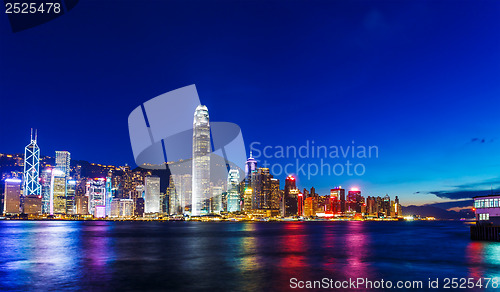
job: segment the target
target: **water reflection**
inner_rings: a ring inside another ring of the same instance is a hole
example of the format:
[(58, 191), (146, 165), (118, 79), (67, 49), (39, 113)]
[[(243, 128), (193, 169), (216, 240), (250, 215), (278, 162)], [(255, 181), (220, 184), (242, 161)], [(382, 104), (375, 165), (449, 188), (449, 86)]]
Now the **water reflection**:
[(366, 227), (366, 222), (357, 222), (348, 222), (346, 235), (345, 250), (347, 258), (347, 265), (345, 271), (345, 278), (371, 278), (371, 273), (368, 258), (370, 254), (370, 250), (369, 233)]

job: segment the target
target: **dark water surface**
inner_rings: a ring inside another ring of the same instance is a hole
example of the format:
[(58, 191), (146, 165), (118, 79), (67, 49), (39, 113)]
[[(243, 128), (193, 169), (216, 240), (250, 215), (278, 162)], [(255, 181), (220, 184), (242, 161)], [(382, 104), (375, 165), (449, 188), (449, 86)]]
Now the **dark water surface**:
[(362, 277), (371, 280), (423, 280), (426, 286), (429, 278), (459, 278), (500, 277), (500, 243), (474, 242), (469, 239), (469, 227), (462, 222), (300, 222), (254, 223), (152, 222), (144, 222), (0, 221), (0, 291), (20, 290), (43, 291), (51, 290), (120, 291), (126, 290), (209, 291), (277, 291), (290, 290), (290, 277), (302, 280), (320, 280), (324, 277), (340, 280)]

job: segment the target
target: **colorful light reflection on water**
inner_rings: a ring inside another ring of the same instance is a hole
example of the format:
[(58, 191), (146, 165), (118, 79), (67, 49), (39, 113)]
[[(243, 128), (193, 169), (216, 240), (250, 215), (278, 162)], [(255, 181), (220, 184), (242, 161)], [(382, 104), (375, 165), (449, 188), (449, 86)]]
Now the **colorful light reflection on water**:
[(500, 277), (500, 242), (470, 242), (467, 226), (459, 222), (343, 222), (219, 223), (187, 222), (138, 222), (0, 221), (0, 290), (95, 290), (190, 290), (203, 289), (210, 290), (283, 291), (288, 290), (290, 277), (306, 280), (321, 280), (324, 276), (337, 280), (360, 277), (376, 280), (383, 278), (387, 280), (426, 280), (430, 277)]

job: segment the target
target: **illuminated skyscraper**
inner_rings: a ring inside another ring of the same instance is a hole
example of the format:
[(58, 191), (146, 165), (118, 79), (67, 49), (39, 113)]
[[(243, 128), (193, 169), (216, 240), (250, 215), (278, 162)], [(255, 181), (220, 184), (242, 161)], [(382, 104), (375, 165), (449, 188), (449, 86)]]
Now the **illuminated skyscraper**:
[(56, 164), (56, 168), (64, 173), (67, 179), (70, 175), (70, 152), (66, 151), (56, 151), (56, 156), (55, 160)]
[(273, 178), (271, 178), (270, 183), (271, 188), (270, 193), (270, 203), (269, 208), (275, 210), (279, 210), (280, 208), (280, 202), (281, 198), (283, 195), (283, 190), (280, 189), (280, 183), (279, 179)]
[(21, 187), (21, 179), (14, 179), (5, 179), (4, 205), (4, 209), (3, 211), (4, 215), (16, 215), (20, 213), (20, 209)]
[(250, 156), (247, 161), (245, 165), (245, 179), (250, 179), (251, 174), (256, 170), (257, 161), (252, 157), (252, 153), (250, 150)]
[(296, 186), (296, 178), (289, 174), (285, 181), (285, 187), (284, 194), (282, 202), (282, 210), (281, 212), (284, 217), (295, 216), (298, 214), (298, 197), (299, 191)]
[(160, 213), (160, 178), (151, 176), (145, 178), (145, 198), (144, 213)]
[(35, 130), (35, 135), (33, 140), (33, 130), (31, 134), (30, 144), (25, 147), (24, 164), (23, 181), (24, 179), (23, 192), (23, 196), (37, 196), (41, 195), (41, 186), (39, 182), (39, 168), (40, 150), (37, 144), (37, 133)]
[[(172, 193), (170, 200), (170, 210), (171, 214), (185, 214), (190, 212), (192, 201), (192, 174), (172, 174), (170, 178), (171, 179), (169, 187), (167, 191)], [(171, 183), (173, 179), (173, 184)]]
[(297, 215), (299, 216), (303, 216), (304, 214), (304, 200), (303, 195), (302, 193), (298, 193), (298, 200), (297, 210), (298, 208)]
[(41, 173), (41, 184), (42, 206), (42, 213), (46, 214), (50, 213), (50, 207), (51, 185), (51, 174), (52, 170), (49, 168), (45, 168)]
[(251, 186), (253, 190), (252, 209), (269, 209), (271, 205), (271, 180), (273, 177), (270, 173), (268, 168), (259, 168), (251, 173)]
[(231, 169), (228, 174), (227, 191), (227, 211), (229, 212), (233, 212), (240, 211), (240, 203), (239, 184), (239, 180), (240, 178), (238, 170), (234, 169)]
[(88, 212), (95, 217), (106, 217), (106, 183), (104, 178), (97, 178), (92, 180), (88, 180), (86, 186), (86, 195), (88, 198)]
[(210, 129), (209, 116), (207, 107), (203, 105), (199, 105), (196, 109), (194, 115), (193, 128), (192, 175), (192, 208), (191, 213), (193, 216), (197, 216), (210, 213), (210, 199), (211, 195), (210, 188), (210, 154), (211, 150), (210, 135)]
[(66, 214), (68, 215), (72, 215), (76, 214), (75, 203), (76, 184), (76, 180), (68, 180), (66, 186)]
[(62, 171), (55, 169), (52, 174), (52, 186), (51, 184), (52, 196), (51, 194), (53, 205), (51, 215), (56, 214), (66, 214), (66, 186), (67, 188), (65, 175)]

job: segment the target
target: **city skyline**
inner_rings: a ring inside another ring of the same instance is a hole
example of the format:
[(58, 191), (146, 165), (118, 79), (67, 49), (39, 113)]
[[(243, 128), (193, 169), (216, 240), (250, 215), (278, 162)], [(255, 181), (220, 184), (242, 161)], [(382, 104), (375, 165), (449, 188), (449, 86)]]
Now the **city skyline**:
[[(375, 196), (364, 198), (358, 188), (351, 188), (345, 197), (345, 190), (339, 186), (331, 190), (330, 195), (321, 195), (316, 192), (314, 187), (301, 191), (296, 184), (296, 178), (290, 175), (286, 178), (283, 191), (281, 189), (279, 179), (275, 179), (268, 168), (260, 167), (251, 152), (245, 164), (245, 179), (240, 181), (240, 171), (233, 168), (227, 172), (227, 185), (210, 183), (210, 167), (204, 158), (211, 154), (210, 145), (210, 129), (208, 109), (200, 104), (195, 110), (193, 125), (193, 154), (191, 174), (178, 175), (170, 174), (168, 187), (165, 192), (161, 190), (161, 178), (151, 174), (141, 174), (137, 177), (133, 172), (122, 176), (115, 174), (112, 168), (104, 172), (105, 177), (94, 176), (88, 177), (81, 175), (82, 165), (71, 166), (71, 153), (67, 151), (56, 151), (54, 166), (43, 162), (42, 175), (36, 177), (32, 176), (33, 152), (22, 158), (25, 167), (23, 172), (12, 170), (2, 173), (4, 190), (2, 202), (4, 215), (29, 216), (25, 218), (68, 218), (79, 219), (147, 218), (158, 219), (158, 216), (187, 216), (193, 218), (205, 215), (215, 215), (236, 216), (239, 220), (257, 218), (355, 218), (359, 219), (378, 218), (404, 218), (397, 195), (393, 202), (387, 194), (383, 200), (379, 195), (375, 201)], [(26, 180), (41, 182), (40, 194), (33, 195)], [(39, 149), (32, 134), (31, 141), (26, 149), (37, 149), (36, 164), (40, 164)], [(192, 187), (188, 194), (185, 185), (192, 181)], [(197, 188), (198, 194), (190, 193)], [(189, 180), (185, 181), (184, 176), (189, 176)], [(131, 179), (136, 176), (139, 180)]]
[[(296, 2), (281, 5), (265, 4), (215, 2), (210, 4), (200, 2), (194, 9), (183, 3), (154, 1), (143, 6), (153, 14), (119, 26), (109, 26), (110, 11), (126, 14), (136, 13), (137, 7), (129, 2), (117, 7), (110, 3), (82, 3), (66, 17), (62, 17), (33, 29), (12, 35), (7, 21), (0, 25), (4, 56), (0, 72), (4, 106), (0, 110), (1, 153), (17, 153), (25, 146), (24, 129), (34, 127), (44, 134), (38, 139), (48, 153), (53, 153), (61, 144), (79, 159), (117, 165), (134, 165), (125, 120), (132, 109), (152, 96), (193, 83), (197, 84), (203, 104), (209, 106), (213, 120), (229, 120), (239, 125), (245, 134), (246, 147), (257, 141), (263, 146), (292, 145), (298, 147), (313, 139), (318, 145), (377, 145), (380, 151), (379, 158), (365, 161), (366, 173), (360, 177), (298, 176), (298, 180), (327, 192), (330, 185), (345, 182), (378, 193), (399, 193), (406, 202), (421, 204), (471, 198), (474, 194), (500, 188), (498, 137), (500, 125), (495, 118), (499, 90), (497, 81), (500, 53), (492, 49), (500, 45), (495, 33), (500, 28), (497, 20), (498, 2), (461, 1), (452, 6), (446, 1), (390, 2), (364, 1), (356, 2), (336, 1), (331, 3), (319, 1), (317, 6)], [(28, 105), (23, 111), (31, 113), (16, 123), (19, 99)], [(99, 10), (88, 25), (85, 10)], [(57, 35), (66, 35), (74, 41), (62, 42)], [(169, 17), (162, 17), (162, 11), (177, 11)], [(151, 39), (144, 31), (165, 37)], [(120, 40), (119, 44), (110, 39), (108, 31)], [(214, 18), (225, 19), (225, 25), (210, 20)], [(92, 139), (82, 139), (85, 133), (92, 133)], [(194, 12), (197, 22), (187, 21)], [(93, 141), (100, 141), (99, 147), (93, 147)], [(210, 37), (217, 30), (218, 38)], [(55, 80), (61, 86), (51, 86)], [(278, 177), (284, 181), (286, 173)]]

